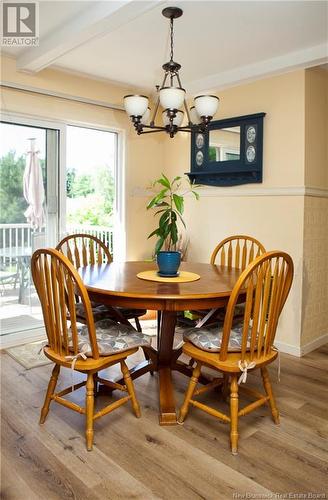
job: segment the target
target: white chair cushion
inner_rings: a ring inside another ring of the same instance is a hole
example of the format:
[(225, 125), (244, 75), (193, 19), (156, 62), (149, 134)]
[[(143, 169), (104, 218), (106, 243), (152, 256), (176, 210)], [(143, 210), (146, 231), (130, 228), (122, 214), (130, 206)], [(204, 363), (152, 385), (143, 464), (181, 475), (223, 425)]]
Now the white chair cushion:
[[(96, 337), (100, 356), (105, 356), (126, 351), (133, 348), (145, 346), (150, 346), (149, 337), (137, 331), (131, 326), (119, 324), (109, 319), (104, 319), (95, 323)], [(87, 356), (91, 357), (92, 355), (88, 329), (85, 325), (78, 334), (78, 351), (83, 353)], [(72, 347), (72, 342), (70, 338), (70, 347)]]
[[(190, 342), (202, 350), (210, 352), (219, 352), (221, 348), (223, 329), (223, 325), (219, 325), (221, 326), (210, 329), (205, 327), (197, 328), (196, 327), (185, 331), (183, 338), (185, 342)], [(242, 331), (244, 325), (240, 322), (234, 324), (233, 328), (230, 333), (228, 352), (237, 352), (241, 351)], [(249, 349), (250, 345), (248, 340), (247, 345), (247, 349)]]

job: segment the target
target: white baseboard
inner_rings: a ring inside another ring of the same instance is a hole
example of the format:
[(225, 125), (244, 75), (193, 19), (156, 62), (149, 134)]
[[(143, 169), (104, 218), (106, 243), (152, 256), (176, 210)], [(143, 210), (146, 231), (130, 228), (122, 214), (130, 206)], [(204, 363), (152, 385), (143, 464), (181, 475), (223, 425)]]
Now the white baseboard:
[(274, 344), (280, 352), (281, 352), (295, 356), (300, 357), (302, 356), (301, 352), (301, 348), (299, 346), (293, 345), (283, 342), (279, 341), (275, 341)]
[(44, 328), (39, 328), (37, 329), (29, 330), (13, 333), (6, 335), (2, 335), (0, 338), (0, 350), (15, 346), (24, 344), (40, 340), (46, 340), (46, 333)]
[(305, 355), (318, 348), (327, 343), (328, 343), (328, 333), (327, 333), (323, 335), (306, 344), (301, 347), (301, 356)]
[(297, 346), (289, 344), (279, 341), (275, 341), (275, 345), (279, 350), (281, 352), (295, 356), (301, 357), (309, 353), (327, 343), (328, 343), (328, 333), (327, 333), (302, 346)]

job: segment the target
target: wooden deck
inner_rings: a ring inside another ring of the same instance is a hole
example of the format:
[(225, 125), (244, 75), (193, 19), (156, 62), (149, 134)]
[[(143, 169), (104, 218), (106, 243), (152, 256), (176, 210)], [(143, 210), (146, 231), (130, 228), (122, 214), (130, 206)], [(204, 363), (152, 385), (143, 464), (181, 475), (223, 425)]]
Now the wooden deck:
[[(43, 499), (150, 499), (154, 498), (191, 500), (196, 499), (220, 500), (238, 498), (237, 494), (255, 494), (254, 498), (268, 498), (269, 493), (328, 493), (328, 384), (328, 345), (300, 359), (281, 354), (281, 382), (277, 383), (277, 367), (273, 366), (270, 372), (281, 415), (281, 426), (275, 426), (266, 406), (240, 420), (239, 456), (232, 456), (230, 452), (228, 426), (194, 408), (183, 426), (159, 427), (158, 422), (156, 376), (145, 375), (134, 383), (142, 408), (142, 419), (136, 419), (128, 405), (96, 422), (94, 451), (87, 452), (85, 446), (83, 417), (53, 403), (46, 424), (38, 426), (39, 413), (51, 367), (47, 366), (26, 370), (6, 354), (2, 354), (2, 485), (1, 498), (22, 500)], [(187, 380), (183, 375), (174, 374), (177, 402), (181, 403)], [(66, 369), (60, 378), (62, 387), (71, 383), (71, 373)], [(251, 387), (259, 386), (259, 378), (250, 374), (248, 381)], [(74, 395), (76, 401), (83, 402), (83, 388)], [(217, 392), (204, 396), (208, 402), (217, 400)], [(99, 406), (104, 402), (104, 395), (98, 398)], [(75, 382), (81, 377), (75, 374)]]

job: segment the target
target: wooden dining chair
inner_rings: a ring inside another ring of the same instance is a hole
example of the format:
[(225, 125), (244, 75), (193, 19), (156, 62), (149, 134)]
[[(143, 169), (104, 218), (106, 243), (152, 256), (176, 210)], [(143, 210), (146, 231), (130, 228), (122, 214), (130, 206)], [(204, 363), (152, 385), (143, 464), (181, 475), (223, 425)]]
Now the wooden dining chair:
[[(230, 423), (230, 437), (232, 454), (237, 454), (238, 440), (238, 418), (247, 414), (264, 404), (269, 404), (274, 422), (279, 424), (279, 415), (266, 366), (274, 361), (278, 354), (277, 349), (273, 347), (278, 321), (289, 292), (293, 277), (293, 263), (291, 257), (284, 252), (272, 251), (259, 256), (243, 271), (234, 287), (227, 306), (223, 328), (214, 330), (203, 328), (194, 328), (185, 332), (184, 337), (183, 353), (193, 358), (196, 362), (179, 416), (179, 423), (183, 422), (187, 414), (190, 405), (200, 409), (226, 423)], [(230, 413), (226, 414), (198, 401), (194, 398), (210, 389), (224, 384), (224, 377), (216, 379), (199, 389), (196, 388), (203, 366), (219, 371), (228, 377), (230, 390)], [(266, 395), (247, 387), (238, 385), (247, 381), (247, 371), (260, 369)], [(234, 314), (237, 301), (241, 295), (246, 297), (244, 313), (242, 324), (237, 327), (234, 323)], [(239, 408), (238, 395), (239, 389), (244, 391), (249, 396), (257, 399), (243, 408)]]
[[(44, 424), (52, 400), (79, 413), (84, 414), (86, 419), (86, 443), (88, 451), (92, 449), (93, 441), (93, 422), (131, 400), (135, 416), (140, 418), (140, 407), (135, 395), (133, 383), (125, 361), (127, 357), (137, 352), (139, 347), (149, 345), (147, 337), (130, 326), (120, 325), (110, 320), (105, 320), (95, 323), (88, 293), (78, 273), (66, 256), (54, 249), (39, 249), (32, 255), (31, 268), (34, 283), (41, 303), (48, 342), (44, 349), (44, 353), (55, 365), (52, 372), (40, 418), (40, 423)], [(118, 389), (128, 394), (98, 411), (94, 412), (94, 392), (95, 386), (99, 381), (113, 389)], [(61, 366), (72, 369), (87, 375), (87, 380), (55, 393), (56, 386)], [(120, 362), (124, 381), (123, 385), (98, 377), (98, 371), (105, 369)], [(62, 397), (86, 385), (85, 408)], [(77, 294), (83, 304), (85, 311), (85, 326), (79, 332), (75, 310)], [(70, 319), (70, 327), (68, 326), (67, 313)]]
[[(83, 266), (106, 263), (112, 262), (112, 257), (110, 252), (105, 243), (95, 236), (81, 233), (69, 235), (63, 238), (55, 248), (66, 255), (75, 268), (77, 269)], [(142, 331), (139, 318), (148, 312), (144, 309), (135, 309), (109, 306), (98, 303), (92, 302), (92, 306), (94, 317), (96, 321), (106, 318), (110, 318), (124, 324), (129, 324), (129, 320), (133, 319), (136, 325), (136, 329), (140, 332)], [(77, 302), (76, 309), (76, 314), (79, 322), (85, 323), (85, 311), (81, 302)]]
[(229, 267), (230, 268), (235, 268), (243, 270), (257, 257), (267, 251), (260, 242), (251, 236), (243, 235), (234, 235), (224, 239), (217, 245), (213, 251), (210, 259), (210, 263)]
[[(251, 236), (243, 235), (233, 235), (222, 240), (215, 248), (212, 253), (210, 260), (210, 264), (215, 265), (221, 265), (230, 268), (235, 268), (243, 270), (257, 257), (265, 253), (266, 251), (265, 247), (257, 240)], [(225, 310), (224, 306), (210, 310), (190, 311), (201, 319), (205, 318), (204, 325), (224, 320)], [(243, 304), (238, 304), (234, 315), (239, 316), (243, 314)]]

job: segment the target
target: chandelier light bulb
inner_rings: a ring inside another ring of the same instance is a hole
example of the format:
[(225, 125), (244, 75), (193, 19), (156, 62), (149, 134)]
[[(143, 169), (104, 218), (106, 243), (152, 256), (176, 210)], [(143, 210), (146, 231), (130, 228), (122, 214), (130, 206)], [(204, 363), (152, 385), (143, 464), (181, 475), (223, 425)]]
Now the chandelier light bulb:
[(151, 110), (148, 106), (145, 112), (142, 116), (141, 120), (141, 124), (145, 125), (149, 124), (150, 118)]
[(161, 106), (165, 109), (173, 109), (177, 110), (182, 107), (184, 102), (185, 96), (185, 90), (181, 88), (175, 87), (162, 87), (159, 92), (160, 98), (160, 102)]
[(190, 118), (192, 123), (195, 124), (199, 124), (201, 121), (201, 119), (196, 110), (195, 106), (191, 106), (193, 107), (190, 107)]
[(195, 106), (195, 107), (197, 114), (201, 117), (213, 117), (217, 111), (219, 103), (219, 99), (217, 96), (209, 95), (201, 95), (194, 98)]
[(124, 106), (126, 111), (129, 116), (140, 117), (144, 115), (147, 110), (148, 106), (148, 97), (141, 95), (126, 95), (128, 96), (124, 96)]
[[(173, 125), (180, 127), (182, 123), (184, 115), (184, 112), (180, 110), (179, 109), (176, 113), (176, 115), (173, 119)], [(162, 112), (162, 117), (164, 126), (166, 126), (170, 125), (170, 119), (168, 114), (168, 110), (167, 109)]]

